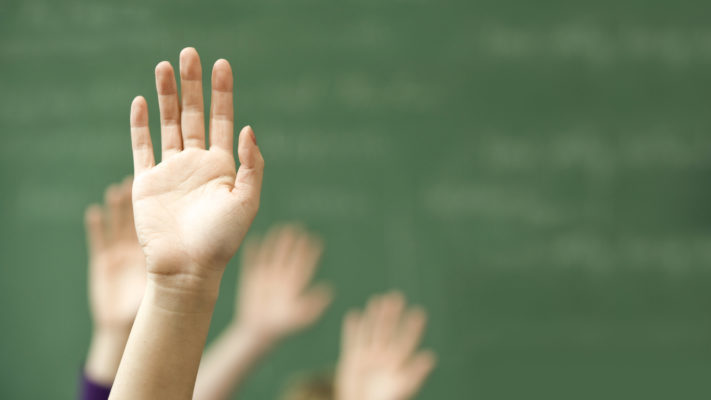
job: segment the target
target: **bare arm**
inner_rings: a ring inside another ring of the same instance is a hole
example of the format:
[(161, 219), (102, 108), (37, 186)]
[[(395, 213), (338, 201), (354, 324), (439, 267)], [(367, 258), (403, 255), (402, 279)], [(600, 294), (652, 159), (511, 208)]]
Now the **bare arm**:
[(247, 127), (240, 132), (238, 147), (240, 166), (237, 171), (233, 154), (233, 87), (231, 67), (226, 60), (217, 60), (212, 71), (212, 95), (210, 119), (210, 147), (206, 149), (200, 63), (196, 50), (189, 48), (181, 51), (180, 68), (182, 103), (180, 107), (173, 69), (166, 61), (156, 66), (156, 79), (161, 117), (162, 162), (155, 164), (148, 126), (147, 103), (139, 95), (131, 105), (131, 133), (135, 175), (133, 189), (133, 200), (136, 230), (145, 255), (148, 275), (146, 290), (125, 350), (111, 395), (111, 399), (191, 399), (198, 367), (224, 268), (239, 246), (257, 212), (263, 171), (263, 160), (251, 128)]
[(199, 372), (194, 395), (195, 400), (220, 400), (229, 398), (257, 362), (284, 339), (316, 322), (330, 302), (330, 288), (322, 284), (308, 288), (322, 252), (320, 240), (293, 224), (272, 229), (262, 242), (252, 241), (246, 245), (243, 252), (241, 277), (239, 283), (235, 317), (229, 328), (225, 330), (205, 354)]
[(208, 349), (204, 356), (199, 371), (193, 397), (195, 399), (228, 399), (258, 362), (275, 346), (273, 342), (261, 339), (250, 332), (237, 326), (230, 326), (223, 332)]

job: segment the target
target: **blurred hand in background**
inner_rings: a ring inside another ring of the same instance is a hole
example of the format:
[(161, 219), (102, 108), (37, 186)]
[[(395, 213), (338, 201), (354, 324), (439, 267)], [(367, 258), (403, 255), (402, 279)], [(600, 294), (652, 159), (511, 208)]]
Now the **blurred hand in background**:
[(430, 351), (417, 349), (426, 325), (426, 314), (421, 308), (412, 307), (406, 310), (404, 296), (396, 291), (379, 296), (373, 296), (364, 312), (352, 311), (347, 314), (343, 324), (341, 356), (336, 371), (336, 399), (341, 400), (405, 400), (415, 396), (435, 364), (435, 355)]
[(261, 242), (253, 241), (246, 245), (243, 254), (241, 276), (239, 283), (234, 323), (255, 335), (271, 341), (277, 341), (312, 324), (321, 316), (331, 299), (331, 288), (325, 284), (319, 284), (309, 287), (323, 250), (323, 245), (320, 239), (310, 234), (296, 225), (286, 225), (282, 227), (273, 228)]
[(198, 375), (194, 398), (209, 400), (228, 398), (256, 363), (282, 340), (314, 324), (331, 302), (331, 288), (324, 284), (310, 285), (323, 250), (322, 240), (296, 225), (285, 225), (270, 230), (263, 240), (250, 240), (244, 246), (242, 256), (242, 266), (236, 299), (235, 314), (232, 322), (205, 354)]
[(138, 308), (141, 302), (146, 282), (145, 259), (137, 238), (134, 224), (131, 194), (132, 180), (129, 176), (122, 183), (109, 186), (105, 193), (105, 205), (92, 205), (86, 209), (85, 222), (89, 253), (89, 297), (93, 328), (91, 343), (84, 373), (95, 382), (110, 386), (113, 381)]

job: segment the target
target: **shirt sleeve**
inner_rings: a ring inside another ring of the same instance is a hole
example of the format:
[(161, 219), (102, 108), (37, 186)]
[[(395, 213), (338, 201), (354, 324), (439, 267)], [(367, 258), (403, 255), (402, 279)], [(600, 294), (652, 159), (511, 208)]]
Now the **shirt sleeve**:
[(111, 389), (111, 386), (106, 386), (93, 381), (85, 374), (82, 367), (81, 374), (81, 379), (79, 391), (80, 391), (80, 400), (108, 400)]

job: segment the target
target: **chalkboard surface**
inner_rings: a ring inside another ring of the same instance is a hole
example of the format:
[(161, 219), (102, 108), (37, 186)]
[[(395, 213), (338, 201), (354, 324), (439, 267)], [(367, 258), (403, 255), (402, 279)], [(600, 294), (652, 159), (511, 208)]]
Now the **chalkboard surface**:
[[(0, 4), (0, 393), (3, 399), (72, 398), (90, 336), (82, 214), (88, 203), (100, 201), (104, 186), (132, 172), (127, 116), (130, 102), (137, 93), (147, 96), (155, 144), (159, 133), (153, 69), (161, 59), (176, 64), (180, 48), (194, 45), (202, 55), (205, 77), (216, 58), (228, 58), (235, 72), (237, 123), (254, 125), (267, 163), (262, 206), (253, 229), (258, 234), (281, 220), (300, 220), (323, 236), (328, 247), (319, 276), (337, 289), (335, 302), (319, 325), (285, 343), (251, 375), (240, 398), (275, 399), (294, 375), (328, 370), (337, 358), (340, 321), (345, 310), (363, 304), (370, 294), (398, 287), (430, 314), (425, 344), (439, 354), (438, 366), (419, 397), (431, 399), (699, 399), (711, 396), (711, 179), (711, 7), (708, 2), (614, 1), (449, 1), (445, 0), (287, 1), (99, 1), (3, 0)], [(238, 263), (231, 263), (226, 274), (210, 335), (215, 337), (231, 317)]]

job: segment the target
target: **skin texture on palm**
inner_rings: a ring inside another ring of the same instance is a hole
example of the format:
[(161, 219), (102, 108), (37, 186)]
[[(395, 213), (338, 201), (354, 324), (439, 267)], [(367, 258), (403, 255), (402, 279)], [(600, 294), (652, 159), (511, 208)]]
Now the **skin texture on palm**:
[(256, 145), (256, 139), (250, 127), (245, 127), (240, 134), (238, 152), (241, 164), (237, 172), (233, 155), (233, 127), (232, 72), (227, 60), (217, 60), (212, 71), (212, 98), (210, 114), (210, 149), (205, 149), (205, 139), (200, 62), (196, 50), (189, 48), (180, 53), (180, 73), (182, 92), (182, 108), (179, 104), (177, 88), (173, 70), (168, 62), (161, 62), (156, 68), (156, 83), (161, 114), (162, 162), (154, 166), (145, 99), (139, 97), (133, 101), (131, 115), (135, 176), (133, 198), (138, 236), (146, 256), (149, 275), (158, 278), (176, 278), (174, 283), (191, 284), (193, 279), (201, 280), (220, 273), (240, 245), (258, 209), (263, 167), (263, 159)]
[(233, 157), (233, 85), (231, 68), (227, 60), (217, 60), (212, 70), (212, 96), (210, 116), (210, 147), (206, 149), (202, 92), (202, 72), (199, 58), (195, 49), (187, 48), (180, 53), (180, 72), (182, 95), (179, 100), (173, 69), (167, 61), (157, 65), (155, 73), (161, 119), (162, 161), (156, 166), (148, 124), (147, 104), (143, 97), (136, 97), (131, 106), (131, 137), (134, 165), (133, 203), (137, 235), (146, 258), (147, 282), (146, 289), (127, 344), (111, 394), (111, 399), (188, 399), (192, 397), (194, 383), (224, 268), (239, 246), (258, 210), (264, 162), (251, 127), (242, 128), (238, 142), (239, 170)]
[(406, 309), (404, 297), (397, 291), (380, 296), (373, 296), (364, 312), (352, 311), (345, 316), (342, 332), (341, 354), (336, 373), (337, 400), (402, 400), (414, 398), (435, 364), (435, 355), (430, 351), (419, 351), (418, 347), (426, 324), (426, 316), (423, 310), (419, 308)]
[(297, 225), (287, 225), (271, 229), (264, 239), (248, 241), (243, 248), (241, 276), (239, 282), (235, 316), (231, 324), (207, 351), (200, 367), (193, 399), (214, 400), (229, 398), (257, 362), (261, 359), (283, 339), (315, 323), (331, 302), (331, 290), (326, 284), (320, 284), (309, 287), (323, 250), (322, 241)]
[(85, 221), (89, 255), (89, 296), (93, 325), (92, 340), (84, 372), (94, 381), (108, 386), (113, 382), (125, 344), (142, 297), (146, 281), (145, 260), (142, 249), (138, 243), (134, 226), (131, 198), (132, 179), (128, 177), (122, 183), (109, 186), (105, 193), (105, 205), (90, 205), (85, 214)]

